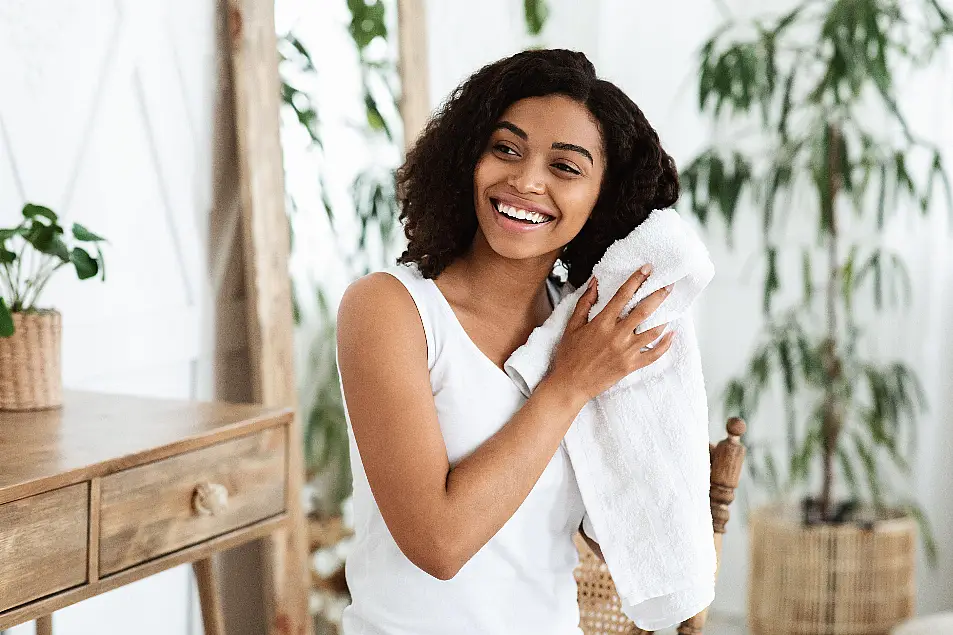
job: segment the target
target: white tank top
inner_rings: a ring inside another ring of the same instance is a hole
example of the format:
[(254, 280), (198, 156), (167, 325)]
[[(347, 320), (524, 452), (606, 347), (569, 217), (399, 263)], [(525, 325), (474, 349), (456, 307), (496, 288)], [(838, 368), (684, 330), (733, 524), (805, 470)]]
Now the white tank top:
[[(572, 539), (583, 518), (584, 508), (568, 456), (561, 446), (524, 502), (495, 536), (466, 563), (452, 580), (441, 581), (420, 570), (403, 555), (386, 527), (369, 486), (347, 416), (353, 481), (355, 541), (346, 563), (346, 577), (352, 601), (343, 614), (343, 635), (581, 635), (574, 569), (579, 560)], [(451, 465), (470, 454), (501, 428), (526, 401), (510, 378), (476, 347), (434, 281), (422, 277), (415, 265), (395, 265), (385, 270), (403, 283), (418, 307), (426, 337), (428, 368), (437, 415)], [(552, 282), (547, 283), (554, 306), (559, 301), (559, 290)]]

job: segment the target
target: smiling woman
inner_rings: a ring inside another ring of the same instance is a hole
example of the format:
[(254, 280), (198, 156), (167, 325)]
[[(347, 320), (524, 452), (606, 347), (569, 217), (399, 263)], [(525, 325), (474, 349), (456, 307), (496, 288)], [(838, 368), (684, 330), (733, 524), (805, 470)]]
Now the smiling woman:
[(601, 135), (598, 123), (583, 104), (566, 96), (555, 94), (523, 99), (509, 106), (495, 127), (474, 171), (474, 206), (482, 233), (495, 252), (506, 257), (519, 258), (528, 254), (551, 252), (560, 248), (576, 236), (587, 220), (599, 193), (605, 166)]
[[(354, 480), (355, 542), (345, 568), (353, 602), (342, 618), (345, 635), (540, 633), (567, 635), (580, 633), (574, 569), (579, 560), (573, 539), (586, 516), (574, 474), (561, 440), (583, 405), (625, 376), (656, 361), (670, 348), (671, 333), (659, 339), (665, 324), (637, 335), (637, 326), (666, 298), (665, 288), (648, 296), (623, 320), (619, 314), (652, 270), (637, 271), (590, 322), (587, 314), (598, 298), (598, 282), (589, 276), (608, 246), (643, 222), (652, 210), (672, 205), (679, 195), (676, 168), (638, 107), (615, 85), (600, 79), (584, 54), (561, 50), (526, 51), (483, 68), (462, 84), (429, 122), (398, 174), (398, 195), (408, 246), (396, 265), (356, 280), (343, 295), (338, 314), (338, 361), (346, 407)], [(550, 314), (563, 296), (589, 280), (588, 289), (579, 301), (546, 376), (528, 399), (502, 369), (504, 362)], [(568, 282), (561, 286), (552, 274), (558, 260), (568, 269)]]

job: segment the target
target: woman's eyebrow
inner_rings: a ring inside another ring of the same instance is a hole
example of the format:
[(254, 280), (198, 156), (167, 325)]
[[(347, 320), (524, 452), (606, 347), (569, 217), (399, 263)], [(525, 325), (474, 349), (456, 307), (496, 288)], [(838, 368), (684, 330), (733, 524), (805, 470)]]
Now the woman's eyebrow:
[(592, 156), (589, 151), (582, 147), (574, 144), (558, 142), (554, 142), (551, 147), (554, 149), (560, 149), (572, 151), (579, 153), (586, 157), (592, 165), (594, 164)]
[(514, 124), (508, 121), (504, 120), (499, 122), (494, 126), (493, 130), (506, 129), (512, 132), (524, 140), (528, 140), (528, 134), (523, 130)]
[[(573, 151), (583, 155), (588, 159), (591, 164), (594, 164), (592, 155), (588, 150), (580, 146), (573, 144), (561, 142), (554, 142), (551, 147), (554, 149), (559, 149)], [(524, 140), (528, 140), (528, 134), (518, 126), (508, 121), (504, 120), (499, 122), (495, 125), (493, 130), (504, 129), (508, 130), (519, 137)]]

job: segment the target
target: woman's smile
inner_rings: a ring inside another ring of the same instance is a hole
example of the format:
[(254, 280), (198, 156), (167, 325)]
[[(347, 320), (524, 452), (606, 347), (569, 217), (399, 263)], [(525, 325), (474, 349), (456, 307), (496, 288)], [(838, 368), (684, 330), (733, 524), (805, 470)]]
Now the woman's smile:
[(498, 195), (490, 198), (490, 204), (497, 213), (495, 217), (498, 223), (502, 228), (512, 231), (523, 232), (536, 230), (556, 220), (555, 213), (543, 206), (526, 201), (514, 196)]

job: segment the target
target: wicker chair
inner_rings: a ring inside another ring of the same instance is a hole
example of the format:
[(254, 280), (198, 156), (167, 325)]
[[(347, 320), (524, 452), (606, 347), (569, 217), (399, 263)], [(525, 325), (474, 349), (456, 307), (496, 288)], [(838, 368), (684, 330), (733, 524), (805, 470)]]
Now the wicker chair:
[[(637, 628), (621, 611), (621, 603), (611, 578), (603, 561), (591, 551), (578, 533), (575, 542), (580, 554), (580, 563), (575, 572), (578, 588), (578, 599), (580, 610), (580, 626), (586, 635), (641, 635), (649, 632)], [(745, 432), (745, 424), (740, 418), (730, 418), (727, 423), (728, 437), (717, 444), (710, 446), (711, 472), (710, 502), (713, 519), (715, 548), (720, 562), (722, 538), (729, 515), (729, 506), (733, 501), (740, 477), (745, 451), (740, 442), (740, 436)], [(680, 624), (678, 635), (701, 635), (706, 619), (707, 610)]]

